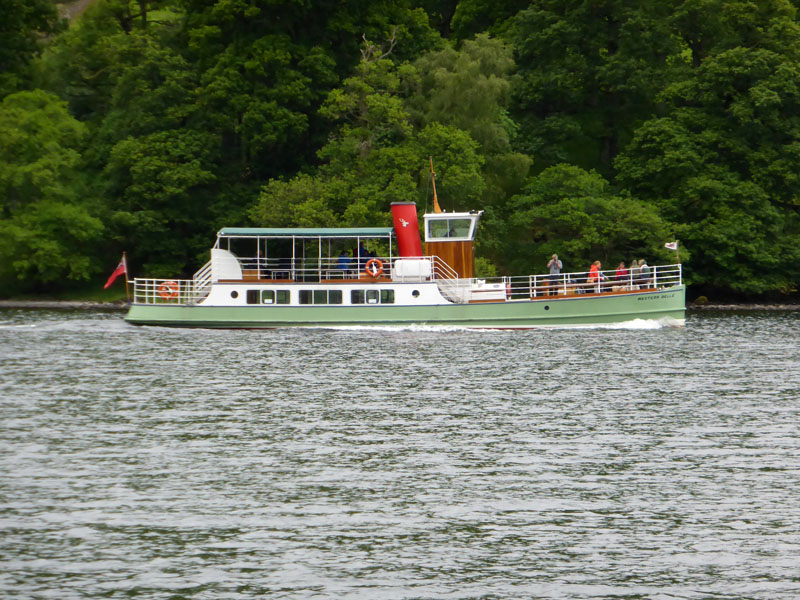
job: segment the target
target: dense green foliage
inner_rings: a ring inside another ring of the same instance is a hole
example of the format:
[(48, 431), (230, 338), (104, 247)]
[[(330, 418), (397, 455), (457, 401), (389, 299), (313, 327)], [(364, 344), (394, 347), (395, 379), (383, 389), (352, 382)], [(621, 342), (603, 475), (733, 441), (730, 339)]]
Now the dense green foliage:
[(663, 244), (679, 238), (686, 277), (697, 292), (773, 298), (797, 292), (800, 265), (800, 20), (791, 0), (547, 0), (496, 2), (485, 0), (345, 0), (95, 0), (81, 16), (64, 28), (49, 0), (0, 0), (0, 140), (0, 295), (101, 284), (125, 249), (135, 274), (153, 276), (189, 274), (204, 262), (215, 231), (226, 225), (388, 225), (390, 202), (415, 199), (421, 210), (431, 203), (428, 157), (434, 157), (438, 197), (446, 210), (485, 209), (477, 250), (481, 273), (543, 272), (549, 255), (558, 251), (568, 270), (583, 270), (597, 258), (608, 268), (637, 257), (664, 263), (675, 257)]
[(60, 22), (55, 5), (49, 0), (0, 0), (0, 98), (19, 90), (30, 80), (28, 65), (30, 60), (37, 52), (44, 36), (56, 32), (60, 27)]

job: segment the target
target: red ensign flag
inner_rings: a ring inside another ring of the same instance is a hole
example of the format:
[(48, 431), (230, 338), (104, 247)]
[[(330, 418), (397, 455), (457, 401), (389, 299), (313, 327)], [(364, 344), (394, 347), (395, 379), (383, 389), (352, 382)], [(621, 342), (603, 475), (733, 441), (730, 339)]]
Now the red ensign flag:
[(123, 252), (122, 258), (120, 262), (116, 268), (110, 276), (104, 286), (104, 290), (110, 287), (119, 275), (125, 274), (127, 281), (127, 271), (126, 258)]

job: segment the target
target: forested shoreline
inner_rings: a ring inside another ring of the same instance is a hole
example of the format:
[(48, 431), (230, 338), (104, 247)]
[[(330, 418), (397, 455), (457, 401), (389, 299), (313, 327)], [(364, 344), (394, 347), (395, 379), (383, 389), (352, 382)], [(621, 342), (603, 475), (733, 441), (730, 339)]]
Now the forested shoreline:
[(446, 210), (485, 209), (476, 251), (479, 275), (544, 272), (547, 258), (556, 251), (570, 271), (586, 270), (596, 258), (608, 267), (637, 258), (665, 264), (676, 258), (663, 244), (679, 239), (680, 257), (692, 294), (716, 299), (787, 302), (797, 299), (800, 255), (800, 0), (737, 0), (463, 1), (173, 0), (96, 0), (68, 24), (49, 0), (0, 0), (0, 188), (0, 297), (56, 293), (101, 284), (126, 250), (132, 274), (153, 277), (189, 275), (206, 261), (215, 232), (224, 226), (390, 226), (390, 202), (414, 200), (421, 211), (432, 202), (428, 157), (434, 160), (438, 198)]

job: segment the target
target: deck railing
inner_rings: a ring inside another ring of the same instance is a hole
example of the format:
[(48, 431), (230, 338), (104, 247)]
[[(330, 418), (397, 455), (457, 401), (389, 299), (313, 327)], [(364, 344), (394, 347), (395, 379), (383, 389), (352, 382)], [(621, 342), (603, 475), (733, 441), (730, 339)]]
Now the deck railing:
[(134, 285), (133, 302), (137, 304), (194, 304), (206, 297), (208, 293), (208, 289), (198, 289), (195, 284), (195, 280), (185, 279), (163, 279), (135, 278)]
[[(459, 278), (446, 262), (434, 256), (425, 258), (431, 261), (430, 277), (423, 276), (415, 280), (436, 281), (443, 295), (453, 302), (462, 303), (473, 299), (471, 293), (477, 282), (496, 286), (505, 291), (505, 300), (522, 300), (553, 295), (598, 294), (653, 289), (661, 289), (682, 284), (681, 264), (652, 266), (647, 273), (629, 273), (623, 277), (617, 277), (614, 271), (601, 271), (599, 280), (592, 280), (589, 272), (564, 273), (556, 275), (542, 274), (524, 276), (471, 279)], [(257, 264), (258, 269), (243, 268), (243, 281), (274, 280), (309, 282), (342, 280), (342, 283), (358, 281), (379, 281), (393, 276), (391, 258), (377, 257), (381, 262), (383, 270), (376, 278), (363, 271), (369, 258), (365, 258), (348, 268), (334, 259), (295, 263), (287, 272), (265, 266), (275, 267), (277, 263), (264, 262)], [(208, 262), (190, 279), (135, 279), (133, 302), (141, 304), (195, 304), (207, 296), (211, 286), (211, 266)], [(254, 266), (250, 259), (240, 259), (243, 265)]]
[(193, 290), (195, 295), (199, 297), (206, 297), (210, 291), (212, 283), (212, 265), (210, 260), (194, 274), (193, 281)]
[[(286, 280), (302, 282), (343, 279), (355, 279), (374, 278), (366, 269), (368, 263), (373, 259), (379, 261), (382, 270), (378, 277), (392, 277), (393, 262), (401, 258), (406, 259), (410, 257), (367, 256), (358, 258), (347, 256), (346, 257), (300, 258), (286, 258), (238, 257), (244, 280)], [(458, 276), (447, 263), (435, 256), (413, 257), (422, 258), (430, 262), (433, 279), (454, 279)]]
[(527, 299), (550, 295), (597, 294), (613, 292), (635, 291), (643, 289), (661, 289), (682, 284), (682, 264), (649, 266), (649, 270), (637, 273), (628, 271), (626, 275), (618, 277), (614, 270), (600, 271), (600, 278), (594, 278), (590, 272), (561, 273), (557, 275), (543, 274), (501, 278), (507, 286), (508, 299)]
[[(456, 280), (459, 276), (448, 264), (437, 256), (415, 257), (403, 257), (367, 256), (359, 258), (345, 257), (315, 258), (280, 259), (268, 258), (238, 258), (244, 281), (265, 280), (284, 280), (300, 282), (314, 282), (326, 280), (335, 280), (389, 278), (394, 276), (393, 269), (394, 263), (399, 259), (408, 260), (414, 258), (422, 258), (430, 264), (430, 280)], [(367, 271), (367, 266), (371, 260), (379, 261), (381, 271), (376, 277)]]

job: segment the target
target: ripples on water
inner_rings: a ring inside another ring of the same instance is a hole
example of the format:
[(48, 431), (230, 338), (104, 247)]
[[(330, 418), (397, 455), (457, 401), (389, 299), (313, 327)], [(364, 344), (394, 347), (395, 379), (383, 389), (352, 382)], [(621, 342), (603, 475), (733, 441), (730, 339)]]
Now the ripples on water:
[(800, 598), (800, 380), (797, 313), (693, 313), (685, 329), (637, 328), (536, 331), (324, 330), (219, 331), (136, 328), (123, 323), (119, 314), (0, 310), (0, 596), (18, 598), (562, 598)]

